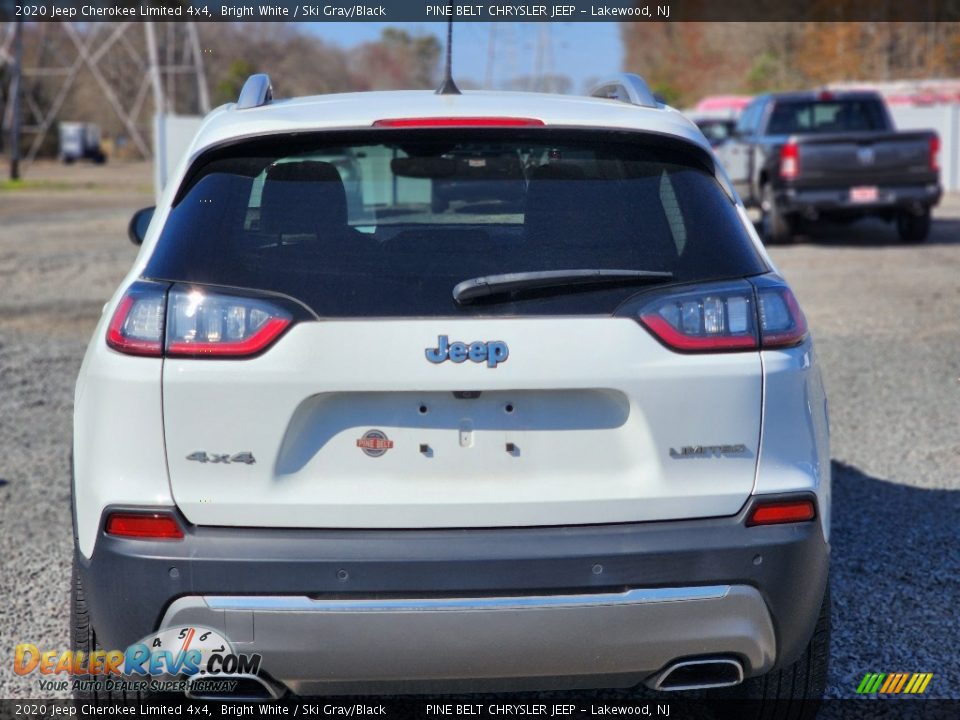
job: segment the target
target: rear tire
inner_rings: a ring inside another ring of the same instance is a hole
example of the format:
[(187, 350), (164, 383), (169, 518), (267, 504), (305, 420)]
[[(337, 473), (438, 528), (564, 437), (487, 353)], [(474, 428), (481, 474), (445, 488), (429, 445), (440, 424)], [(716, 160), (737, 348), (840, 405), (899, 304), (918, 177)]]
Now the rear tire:
[(915, 244), (924, 242), (927, 238), (929, 234), (931, 223), (931, 213), (929, 208), (926, 208), (922, 214), (918, 215), (905, 211), (899, 211), (896, 216), (896, 221), (897, 231), (901, 242), (909, 244)]
[[(75, 554), (73, 562), (71, 581), (71, 618), (70, 625), (72, 650), (83, 652), (85, 657), (90, 657), (90, 653), (95, 650), (102, 650), (97, 640), (96, 633), (90, 620), (78, 567), (78, 562)], [(136, 692), (113, 691), (104, 689), (96, 690), (84, 690), (78, 689), (72, 693), (76, 700), (92, 702), (139, 701), (146, 699), (143, 694)], [(89, 680), (106, 682), (108, 680), (102, 676), (89, 676)], [(122, 676), (110, 680), (123, 680)]]
[(772, 187), (768, 182), (761, 187), (761, 235), (765, 243), (772, 244), (788, 244), (792, 242), (794, 229), (790, 218), (778, 208)]
[(814, 632), (804, 652), (798, 660), (791, 665), (755, 678), (749, 678), (741, 685), (732, 689), (732, 694), (749, 702), (748, 712), (738, 713), (738, 717), (751, 717), (757, 720), (788, 718), (792, 720), (813, 720), (816, 716), (826, 689), (828, 671), (831, 628), (831, 602), (829, 583), (824, 594), (818, 619)]

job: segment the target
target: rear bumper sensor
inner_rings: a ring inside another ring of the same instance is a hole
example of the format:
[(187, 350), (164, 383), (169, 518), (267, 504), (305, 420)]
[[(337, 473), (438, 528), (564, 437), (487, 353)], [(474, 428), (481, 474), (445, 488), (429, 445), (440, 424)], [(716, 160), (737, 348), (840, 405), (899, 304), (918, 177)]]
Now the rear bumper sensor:
[(704, 587), (636, 588), (617, 593), (507, 597), (416, 598), (315, 600), (304, 596), (190, 596), (177, 599), (164, 614), (161, 629), (189, 624), (218, 629), (228, 635), (231, 625), (254, 629), (239, 648), (262, 656), (262, 669), (296, 694), (321, 694), (441, 691), (447, 683), (475, 679), (491, 688), (518, 678), (537, 688), (537, 678), (568, 678), (571, 686), (605, 685), (611, 676), (620, 675), (619, 685), (636, 685), (679, 658), (705, 654), (742, 657), (752, 673), (767, 672), (774, 664), (776, 644), (773, 623), (764, 600), (754, 587), (721, 585)]

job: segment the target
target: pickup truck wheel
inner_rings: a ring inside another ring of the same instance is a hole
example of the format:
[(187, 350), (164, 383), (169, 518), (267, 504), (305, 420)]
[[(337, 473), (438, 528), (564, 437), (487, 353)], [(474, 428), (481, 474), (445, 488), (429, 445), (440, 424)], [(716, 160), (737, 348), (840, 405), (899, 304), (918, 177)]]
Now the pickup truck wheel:
[(789, 218), (778, 208), (771, 184), (764, 184), (761, 191), (761, 235), (765, 243), (774, 244), (785, 244), (792, 242), (793, 228)]
[(824, 594), (817, 623), (807, 647), (801, 657), (791, 665), (758, 677), (748, 679), (743, 684), (729, 689), (731, 695), (747, 702), (747, 707), (738, 709), (737, 717), (761, 719), (794, 718), (798, 720), (814, 720), (825, 692), (828, 671), (831, 628), (831, 599), (829, 583)]
[[(95, 631), (91, 623), (85, 600), (85, 595), (77, 565), (77, 560), (74, 556), (71, 581), (71, 618), (70, 625), (72, 650), (83, 652), (85, 657), (90, 657), (90, 653), (95, 650), (102, 650), (97, 640)], [(146, 698), (140, 693), (101, 689), (97, 690), (93, 689), (86, 690), (79, 688), (73, 691), (74, 699), (93, 702), (138, 701)], [(81, 679), (106, 681), (104, 677), (92, 675)]]
[(905, 211), (899, 211), (896, 216), (896, 226), (899, 237), (902, 242), (912, 244), (925, 242), (929, 234), (931, 222), (931, 216), (930, 209), (926, 208), (922, 214), (918, 215)]

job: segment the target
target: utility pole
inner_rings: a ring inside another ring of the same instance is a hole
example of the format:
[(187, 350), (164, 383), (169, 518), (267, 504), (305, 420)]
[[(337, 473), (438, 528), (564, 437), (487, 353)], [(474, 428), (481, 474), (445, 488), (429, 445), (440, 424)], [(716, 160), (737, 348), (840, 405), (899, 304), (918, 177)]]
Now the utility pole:
[(10, 180), (20, 180), (20, 105), (22, 62), (23, 49), (22, 32), (23, 24), (22, 20), (17, 20), (15, 25), (14, 44), (14, 62), (10, 101), (12, 109), (11, 117), (10, 150)]
[(497, 23), (492, 21), (489, 25), (489, 33), (486, 70), (484, 86), (486, 90), (494, 90), (493, 84), (495, 56), (496, 31)]

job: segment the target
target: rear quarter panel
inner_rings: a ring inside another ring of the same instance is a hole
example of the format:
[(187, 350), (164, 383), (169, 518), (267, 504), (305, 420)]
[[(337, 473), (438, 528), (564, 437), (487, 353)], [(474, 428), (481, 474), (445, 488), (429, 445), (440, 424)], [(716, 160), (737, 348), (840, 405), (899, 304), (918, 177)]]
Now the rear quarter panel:
[(768, 350), (761, 353), (764, 380), (763, 403), (763, 425), (754, 493), (758, 495), (808, 490), (817, 494), (820, 521), (827, 541), (830, 533), (831, 478), (828, 409), (827, 400), (812, 341), (809, 337), (804, 343), (796, 347), (782, 350)]

